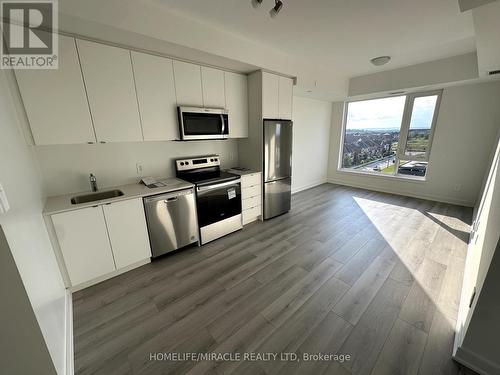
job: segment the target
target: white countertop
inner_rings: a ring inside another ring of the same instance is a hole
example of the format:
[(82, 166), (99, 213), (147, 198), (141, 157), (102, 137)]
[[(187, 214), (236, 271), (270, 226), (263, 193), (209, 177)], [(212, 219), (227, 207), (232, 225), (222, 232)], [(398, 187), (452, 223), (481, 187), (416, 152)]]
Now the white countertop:
[(50, 215), (67, 211), (75, 210), (87, 207), (110, 203), (159, 194), (185, 189), (192, 188), (193, 184), (177, 178), (168, 178), (168, 179), (159, 180), (167, 185), (163, 187), (153, 188), (149, 188), (142, 184), (138, 183), (100, 189), (99, 191), (103, 192), (117, 189), (122, 191), (124, 195), (118, 197), (85, 203), (77, 204), (72, 204), (70, 199), (76, 196), (89, 194), (93, 193), (89, 191), (74, 193), (51, 197), (47, 198), (43, 212), (44, 215)]
[(249, 170), (241, 170), (229, 169), (225, 171), (241, 176), (245, 175), (257, 173), (260, 173), (260, 171)]

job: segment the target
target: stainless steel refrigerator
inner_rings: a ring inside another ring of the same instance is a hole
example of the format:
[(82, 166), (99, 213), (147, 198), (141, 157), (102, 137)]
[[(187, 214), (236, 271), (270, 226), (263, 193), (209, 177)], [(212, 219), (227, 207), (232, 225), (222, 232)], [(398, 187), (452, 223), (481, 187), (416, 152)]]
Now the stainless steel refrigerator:
[(280, 215), (289, 211), (291, 206), (291, 184), (292, 162), (292, 121), (286, 120), (264, 120), (264, 159), (264, 186), (263, 213), (264, 219), (268, 219)]

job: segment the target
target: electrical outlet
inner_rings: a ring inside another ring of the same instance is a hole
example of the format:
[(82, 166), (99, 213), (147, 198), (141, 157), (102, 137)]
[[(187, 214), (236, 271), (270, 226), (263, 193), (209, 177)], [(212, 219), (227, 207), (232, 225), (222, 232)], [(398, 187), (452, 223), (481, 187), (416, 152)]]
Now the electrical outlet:
[(462, 184), (456, 184), (454, 185), (453, 186), (453, 191), (458, 192), (460, 192), (462, 189)]
[(136, 170), (138, 175), (141, 175), (143, 172), (143, 164), (139, 162), (137, 163), (136, 164)]

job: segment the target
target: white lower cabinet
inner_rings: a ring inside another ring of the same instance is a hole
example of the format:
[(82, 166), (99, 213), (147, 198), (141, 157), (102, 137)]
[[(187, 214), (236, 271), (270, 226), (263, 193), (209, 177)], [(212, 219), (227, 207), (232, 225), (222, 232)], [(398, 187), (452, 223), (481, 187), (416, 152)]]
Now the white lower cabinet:
[(141, 198), (137, 198), (99, 206), (90, 207), (52, 215), (51, 218), (72, 287), (106, 275), (151, 257), (151, 253), (143, 206)]
[(147, 228), (146, 224), (142, 199), (132, 199), (103, 206), (110, 241), (117, 269), (122, 268), (147, 258), (151, 257), (151, 253)]
[(242, 202), (242, 223), (245, 225), (258, 219), (262, 214), (262, 186), (261, 175), (260, 171), (255, 173), (247, 174), (241, 176)]
[(115, 270), (115, 265), (104, 218), (102, 207), (98, 206), (52, 215), (52, 220), (62, 254), (70, 280), (72, 285), (77, 285)]

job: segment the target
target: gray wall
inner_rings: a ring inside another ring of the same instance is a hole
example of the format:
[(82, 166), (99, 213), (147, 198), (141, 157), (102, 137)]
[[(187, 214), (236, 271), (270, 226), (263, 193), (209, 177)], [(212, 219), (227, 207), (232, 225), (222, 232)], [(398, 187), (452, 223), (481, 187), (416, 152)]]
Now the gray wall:
[[(500, 240), (496, 247), (495, 254), (490, 265), (484, 284), (462, 345), (462, 349), (478, 355), (483, 360), (475, 362), (473, 358), (469, 359), (478, 369), (489, 370), (488, 373), (492, 374), (500, 372), (500, 362), (498, 358), (499, 349), (498, 342), (500, 335), (500, 300), (499, 296), (500, 274)], [(484, 368), (486, 361), (491, 367)]]
[(0, 351), (1, 355), (0, 366), (0, 374), (18, 375), (37, 374), (41, 375), (50, 374), (56, 374), (56, 372), (37, 321), (10, 250), (2, 228), (0, 227), (0, 300), (2, 304), (0, 311)]

